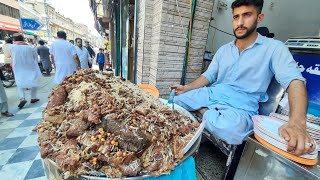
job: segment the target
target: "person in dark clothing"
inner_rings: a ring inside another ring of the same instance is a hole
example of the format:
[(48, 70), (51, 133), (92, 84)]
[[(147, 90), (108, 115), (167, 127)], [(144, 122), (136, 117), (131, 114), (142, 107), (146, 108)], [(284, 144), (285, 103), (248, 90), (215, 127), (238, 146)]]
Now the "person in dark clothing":
[(50, 57), (49, 48), (44, 45), (45, 44), (43, 40), (40, 40), (39, 42), (40, 46), (37, 48), (37, 52), (40, 57), (40, 60), (42, 64), (43, 68), (46, 72), (46, 76), (50, 76), (50, 72), (51, 64)]
[(87, 49), (90, 55), (91, 59), (88, 64), (89, 66), (90, 69), (92, 66), (92, 61), (95, 57), (96, 55), (94, 51), (91, 47), (88, 41), (85, 41), (85, 46)]
[(105, 56), (103, 52), (103, 49), (101, 48), (100, 47), (99, 52), (97, 55), (96, 61), (99, 65), (99, 70), (102, 71), (103, 71), (105, 62)]

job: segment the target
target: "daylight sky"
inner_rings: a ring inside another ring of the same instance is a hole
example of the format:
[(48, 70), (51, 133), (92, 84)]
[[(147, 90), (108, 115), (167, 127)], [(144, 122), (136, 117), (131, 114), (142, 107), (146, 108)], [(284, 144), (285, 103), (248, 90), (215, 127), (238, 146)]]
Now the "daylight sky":
[(48, 0), (46, 1), (51, 2), (52, 5), (58, 12), (66, 17), (68, 17), (77, 23), (81, 23), (87, 25), (89, 29), (94, 35), (99, 36), (99, 33), (95, 30), (94, 25), (94, 19), (93, 14), (90, 8), (88, 0)]

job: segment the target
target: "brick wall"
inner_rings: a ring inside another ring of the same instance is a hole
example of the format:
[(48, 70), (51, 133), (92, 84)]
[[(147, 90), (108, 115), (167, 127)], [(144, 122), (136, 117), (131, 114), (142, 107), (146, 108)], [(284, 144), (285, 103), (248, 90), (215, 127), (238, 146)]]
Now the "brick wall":
[[(139, 30), (138, 37), (138, 83), (148, 83), (156, 86), (159, 90), (162, 97), (166, 97), (169, 93), (168, 88), (169, 85), (179, 83), (182, 75), (182, 69), (185, 50), (186, 38), (190, 15), (190, 0), (178, 0), (179, 7), (181, 18), (180, 18), (176, 4), (176, 0), (154, 0), (146, 5), (141, 3), (138, 17), (139, 21), (138, 25)], [(207, 40), (207, 37), (213, 4), (213, 0), (197, 0), (196, 12), (194, 18), (193, 31), (191, 39), (191, 45), (186, 78), (187, 78), (187, 83), (193, 80), (199, 76), (201, 72), (203, 57)], [(146, 17), (145, 23), (141, 20)], [(149, 74), (145, 69), (150, 69)]]

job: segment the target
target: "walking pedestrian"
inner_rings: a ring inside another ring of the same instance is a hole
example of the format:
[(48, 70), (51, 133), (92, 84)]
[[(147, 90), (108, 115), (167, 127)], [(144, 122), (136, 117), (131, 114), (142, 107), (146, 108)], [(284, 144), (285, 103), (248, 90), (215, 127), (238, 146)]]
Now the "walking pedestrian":
[(46, 72), (46, 76), (50, 76), (50, 72), (51, 64), (50, 57), (49, 48), (45, 46), (45, 44), (43, 40), (40, 40), (39, 43), (41, 45), (37, 48), (37, 52), (40, 57), (40, 63), (42, 63), (42, 66), (43, 68)]
[(35, 49), (31, 46), (24, 42), (24, 38), (22, 34), (14, 34), (14, 45), (10, 48), (10, 52), (12, 57), (13, 63), (13, 70), (15, 73), (15, 79), (20, 99), (20, 102), (18, 106), (21, 110), (27, 102), (25, 99), (25, 89), (30, 87), (31, 91), (31, 103), (34, 103), (38, 101), (37, 94), (38, 80), (42, 75), (39, 68), (38, 63), (38, 55)]
[(7, 38), (6, 40), (5, 38), (5, 43), (2, 48), (4, 56), (4, 63), (6, 64), (10, 64), (12, 59), (11, 58), (10, 52), (9, 51), (10, 47), (13, 43), (13, 42), (12, 38)]
[(97, 62), (99, 66), (99, 70), (102, 71), (103, 71), (105, 62), (105, 56), (103, 52), (103, 49), (101, 48), (100, 47), (99, 52), (97, 55), (96, 62)]
[(90, 59), (88, 65), (90, 69), (92, 66), (92, 61), (95, 57), (96, 55), (89, 42), (87, 41), (85, 41), (85, 46), (88, 51), (90, 55)]
[(90, 55), (88, 51), (84, 46), (83, 48), (82, 40), (81, 38), (77, 38), (75, 39), (76, 47), (77, 54), (80, 60), (81, 68), (82, 69), (90, 68), (89, 67), (89, 63)]
[(57, 34), (58, 39), (53, 42), (50, 48), (50, 52), (52, 61), (55, 67), (56, 73), (53, 81), (55, 84), (59, 84), (63, 81), (64, 77), (71, 75), (75, 71), (80, 69), (80, 63), (75, 46), (70, 43), (70, 42), (66, 41), (66, 33), (63, 31), (58, 31)]
[(69, 41), (73, 46), (74, 44), (74, 40), (69, 40)]
[[(8, 104), (7, 99), (8, 101), (7, 97), (2, 81), (0, 83), (0, 107), (1, 115), (7, 117), (15, 116), (13, 114), (8, 112)], [(0, 70), (0, 74), (1, 80), (5, 80), (4, 76), (3, 75), (1, 68)]]

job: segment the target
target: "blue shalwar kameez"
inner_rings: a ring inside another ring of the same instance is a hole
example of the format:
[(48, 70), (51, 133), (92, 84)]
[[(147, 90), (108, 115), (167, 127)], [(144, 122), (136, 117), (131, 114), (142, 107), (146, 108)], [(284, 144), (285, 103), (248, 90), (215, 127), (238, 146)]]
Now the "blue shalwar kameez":
[(209, 110), (204, 113), (203, 118), (207, 120), (205, 128), (214, 135), (230, 144), (241, 144), (244, 139), (252, 132), (253, 128), (252, 116), (258, 113), (259, 102), (266, 102), (268, 99), (266, 92), (272, 78), (274, 76), (284, 89), (287, 89), (292, 80), (298, 80), (305, 81), (297, 67), (297, 65), (287, 47), (280, 41), (264, 37), (259, 34), (256, 40), (251, 46), (240, 52), (233, 41), (221, 47), (216, 53), (207, 71), (202, 74), (210, 83), (210, 86), (192, 90), (175, 97), (175, 102), (190, 111), (199, 109), (202, 107), (208, 107)]

